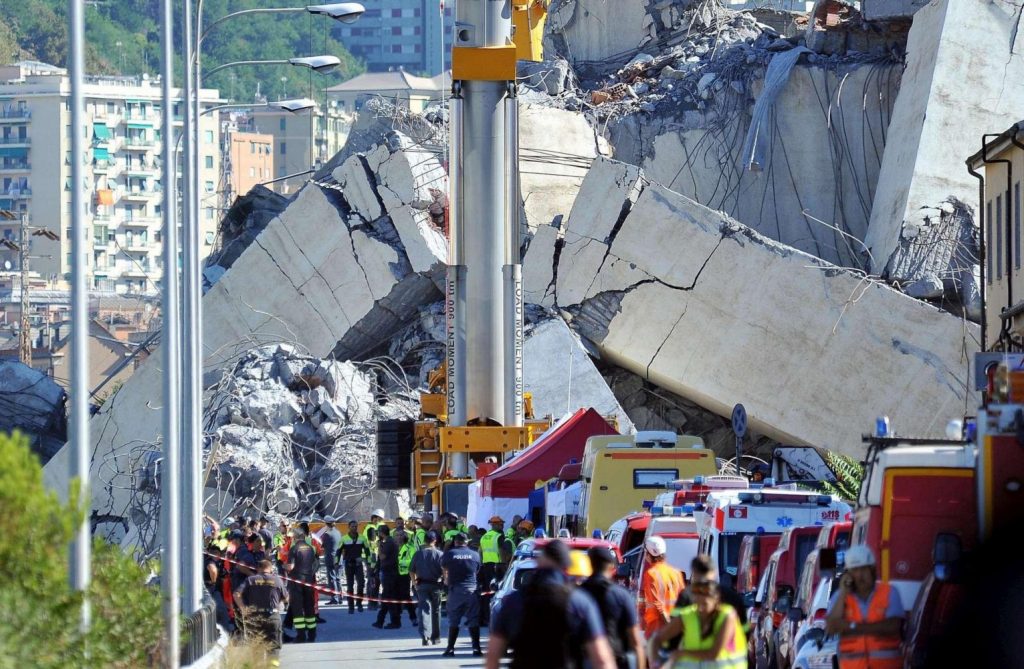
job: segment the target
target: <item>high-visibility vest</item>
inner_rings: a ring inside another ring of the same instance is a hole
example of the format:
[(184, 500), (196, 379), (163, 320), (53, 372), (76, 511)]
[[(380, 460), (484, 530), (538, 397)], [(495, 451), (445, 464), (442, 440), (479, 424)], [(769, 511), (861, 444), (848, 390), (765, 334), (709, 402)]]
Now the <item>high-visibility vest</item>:
[[(900, 639), (898, 635), (842, 635), (839, 644), (839, 661), (842, 669), (902, 669), (903, 662), (900, 652)], [(867, 617), (863, 617), (856, 597), (851, 593), (846, 596), (844, 615), (844, 620), (857, 624), (881, 622), (887, 618), (886, 613), (889, 603), (891, 587), (888, 583), (879, 582), (870, 596)]]
[(412, 541), (414, 545), (418, 548), (423, 546), (426, 542), (426, 537), (427, 531), (422, 528), (418, 528), (412, 535)]
[(515, 543), (517, 540), (517, 531), (515, 527), (510, 527), (505, 530), (504, 533), (507, 539), (511, 540)]
[(500, 562), (499, 544), (502, 534), (494, 530), (490, 530), (483, 535), (480, 540), (480, 547), (483, 565), (492, 563), (496, 564)]
[(659, 610), (667, 612), (672, 611), (679, 594), (686, 586), (685, 580), (682, 573), (664, 561), (660, 561), (649, 566), (641, 577), (640, 590), (638, 600), (641, 622), (646, 638), (649, 638), (665, 624), (665, 620)]
[(406, 543), (399, 549), (398, 558), (398, 574), (404, 576), (409, 574), (411, 562), (416, 551), (415, 547), (410, 543)]
[[(712, 634), (706, 637), (701, 635), (702, 627), (696, 604), (672, 611), (680, 616), (683, 626), (683, 632), (679, 647), (681, 654), (672, 665), (672, 669), (747, 669), (747, 644), (745, 635), (732, 607), (725, 604), (720, 604), (712, 628)], [(711, 649), (720, 630), (730, 615), (736, 617), (735, 632), (732, 638), (726, 641), (715, 660), (698, 660), (689, 655), (687, 651), (705, 651)]]
[(450, 529), (444, 532), (443, 541), (446, 543), (452, 540), (456, 534), (460, 533), (462, 531), (457, 528), (453, 529)]
[(371, 570), (377, 566), (379, 541), (377, 538), (372, 540), (365, 540), (366, 550), (366, 560)]

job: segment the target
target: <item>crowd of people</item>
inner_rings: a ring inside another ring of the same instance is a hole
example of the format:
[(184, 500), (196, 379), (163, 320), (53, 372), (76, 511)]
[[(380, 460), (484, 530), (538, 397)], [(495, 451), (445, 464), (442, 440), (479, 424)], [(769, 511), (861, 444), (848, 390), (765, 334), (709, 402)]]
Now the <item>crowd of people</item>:
[[(342, 528), (328, 515), (317, 533), (310, 533), (310, 518), (291, 525), (282, 519), (274, 530), (266, 518), (226, 518), (223, 528), (208, 518), (205, 582), (218, 607), (219, 622), (227, 628), (266, 639), (277, 649), (282, 642), (315, 642), (319, 623), (319, 593), (327, 593), (329, 605), (347, 603), (349, 615), (375, 609), (374, 628), (401, 629), (403, 612), (418, 631), (424, 647), (441, 643), (441, 607), (446, 607), (448, 627), (444, 656), (452, 656), (462, 627), (469, 632), (473, 655), (483, 656), (480, 627), (490, 626), (486, 667), (496, 669), (509, 651), (513, 668), (579, 667), (633, 669), (649, 667), (743, 669), (747, 668), (747, 619), (742, 596), (720, 583), (714, 562), (700, 554), (691, 562), (689, 579), (667, 562), (665, 541), (655, 535), (644, 542), (648, 566), (640, 576), (637, 599), (616, 581), (617, 555), (606, 545), (596, 544), (587, 549), (591, 575), (585, 580), (573, 577), (571, 544), (553, 538), (532, 554), (538, 562), (531, 578), (504, 599), (493, 620), (488, 620), (490, 588), (506, 574), (520, 541), (544, 534), (517, 516), (507, 529), (503, 518), (492, 516), (488, 530), (470, 526), (453, 514), (399, 517), (386, 524), (383, 511), (375, 510), (367, 523), (347, 522)], [(901, 621), (902, 603), (883, 583), (876, 587), (873, 554), (859, 546), (848, 556), (849, 575), (843, 579), (827, 620), (830, 633), (843, 635), (842, 650), (885, 654)]]

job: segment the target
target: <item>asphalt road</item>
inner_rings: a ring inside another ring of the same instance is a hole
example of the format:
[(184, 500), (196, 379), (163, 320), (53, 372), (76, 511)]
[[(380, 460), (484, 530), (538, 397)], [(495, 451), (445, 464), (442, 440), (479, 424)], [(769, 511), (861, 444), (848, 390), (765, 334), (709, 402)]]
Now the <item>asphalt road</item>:
[[(360, 666), (364, 669), (369, 669), (367, 662), (387, 662), (386, 667), (430, 668), (483, 667), (483, 658), (472, 657), (468, 631), (462, 628), (454, 657), (441, 657), (447, 639), (447, 620), (442, 616), (442, 642), (436, 646), (422, 646), (417, 627), (410, 626), (407, 613), (402, 615), (402, 628), (397, 630), (377, 629), (370, 625), (376, 620), (376, 610), (348, 615), (347, 606), (326, 606), (321, 600), (321, 616), (328, 622), (318, 625), (318, 637), (315, 643), (285, 644), (280, 655), (281, 667), (298, 669)], [(486, 627), (482, 641), (486, 649)]]

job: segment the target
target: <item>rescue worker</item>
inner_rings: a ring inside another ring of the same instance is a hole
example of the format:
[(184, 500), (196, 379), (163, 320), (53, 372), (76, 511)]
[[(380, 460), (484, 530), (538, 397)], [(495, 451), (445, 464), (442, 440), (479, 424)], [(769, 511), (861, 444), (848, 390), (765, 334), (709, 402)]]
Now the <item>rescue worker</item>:
[[(383, 524), (379, 528), (380, 540), (378, 551), (379, 568), (383, 599), (392, 601), (382, 602), (376, 620), (371, 626), (378, 628), (397, 629), (401, 627), (400, 618), (400, 605), (393, 601), (401, 598), (398, 595), (398, 547), (395, 541), (390, 537), (390, 528)], [(390, 616), (390, 623), (385, 627), (384, 622), (386, 616)]]
[(257, 525), (257, 532), (263, 539), (264, 546), (268, 553), (272, 552), (274, 544), (273, 539), (273, 534), (269, 526), (269, 519), (265, 516), (261, 516)]
[[(489, 519), (491, 529), (482, 535), (479, 541), (482, 565), (479, 574), (479, 585), (481, 593), (492, 589), (491, 583), (498, 578), (498, 567), (502, 560), (500, 546), (502, 540), (504, 536), (503, 519), (496, 515)], [(480, 626), (487, 626), (489, 622), (489, 606), (492, 595), (481, 595), (480, 608)]]
[(524, 519), (520, 521), (517, 527), (517, 537), (515, 540), (516, 546), (524, 540), (534, 536), (535, 528), (534, 524), (529, 520)]
[(468, 534), (461, 532), (458, 528), (458, 518), (453, 514), (448, 514), (445, 518), (444, 522), (445, 530), (443, 534), (443, 540), (446, 551), (447, 550), (453, 547), (454, 538), (458, 533), (466, 534), (466, 535), (468, 541)]
[(669, 622), (673, 607), (679, 595), (686, 586), (683, 574), (665, 561), (666, 544), (663, 538), (655, 535), (645, 539), (644, 547), (649, 565), (641, 576), (640, 589), (638, 604), (640, 610), (645, 637), (649, 639), (662, 627)]
[(587, 552), (590, 562), (592, 575), (581, 584), (580, 588), (589, 594), (597, 606), (604, 624), (605, 633), (618, 669), (646, 668), (643, 633), (638, 622), (635, 603), (631, 595), (626, 589), (614, 582), (617, 563), (616, 555), (606, 546), (593, 546)]
[(237, 628), (241, 631), (243, 622), (239, 616), (235, 615), (233, 593), (247, 577), (255, 573), (256, 567), (256, 561), (251, 552), (245, 544), (245, 535), (240, 529), (234, 529), (229, 535), (229, 554), (226, 559), (229, 567), (230, 580), (227, 584), (228, 589), (225, 598), (229, 606), (229, 613), (232, 617)]
[(423, 546), (415, 553), (410, 569), (416, 588), (417, 606), (422, 645), (438, 644), (440, 640), (440, 607), (443, 584), (442, 552), (437, 547), (438, 536), (435, 531), (426, 532)]
[(364, 529), (366, 548), (365, 556), (366, 578), (367, 582), (366, 589), (366, 594), (369, 599), (368, 607), (371, 611), (379, 609), (379, 603), (375, 600), (379, 597), (380, 585), (379, 562), (379, 538), (375, 527)]
[(661, 628), (650, 638), (648, 651), (650, 658), (657, 658), (658, 651), (666, 640), (678, 635), (682, 639), (672, 653), (669, 665), (674, 669), (747, 669), (747, 641), (736, 610), (721, 600), (717, 573), (713, 570), (705, 574), (692, 574), (693, 580), (688, 590), (694, 603), (673, 611), (673, 616), (669, 623)]
[(204, 584), (215, 604), (216, 610), (217, 623), (226, 629), (230, 629), (230, 620), (226, 603), (223, 594), (224, 584), (228, 579), (227, 571), (222, 568), (223, 552), (213, 544), (214, 539), (211, 535), (204, 553), (204, 564), (203, 568)]
[(307, 540), (306, 534), (300, 526), (292, 530), (293, 539), (286, 566), (289, 577), (294, 580), (289, 583), (289, 594), (291, 619), (297, 634), (296, 642), (312, 642), (316, 640), (317, 632), (317, 618), (315, 606), (316, 592), (314, 588), (317, 565), (317, 552)]
[(840, 669), (898, 669), (904, 665), (900, 653), (901, 632), (904, 615), (904, 608), (898, 591), (887, 583), (876, 580), (876, 559), (870, 548), (865, 545), (854, 545), (845, 552), (845, 572), (840, 579), (838, 591), (832, 595), (826, 620), (826, 633), (840, 635), (838, 658)]
[(395, 523), (391, 533), (394, 540), (398, 542), (399, 538), (408, 534), (405, 525), (405, 519), (400, 515), (395, 518), (394, 524)]
[(282, 627), (280, 609), (282, 602), (287, 608), (289, 597), (283, 581), (275, 572), (271, 560), (262, 560), (258, 565), (258, 572), (246, 578), (234, 593), (234, 600), (238, 602), (241, 615), (245, 621), (245, 635), (266, 640), (274, 651), (280, 650), (282, 642)]
[(411, 533), (405, 532), (397, 537), (398, 553), (397, 559), (398, 563), (397, 598), (408, 601), (408, 603), (399, 605), (399, 619), (401, 609), (405, 609), (409, 614), (410, 622), (413, 626), (417, 626), (416, 611), (416, 604), (409, 600), (411, 596), (411, 586), (410, 567), (417, 549), (412, 542)]
[[(736, 612), (745, 634), (749, 632), (746, 613), (746, 606), (743, 596), (733, 588), (721, 584), (714, 563), (708, 555), (700, 554), (692, 558), (690, 574), (692, 579), (709, 580), (719, 582), (718, 589), (721, 601), (733, 607)], [(676, 602), (675, 609), (680, 610), (695, 603), (690, 594), (689, 590), (684, 589), (680, 594)]]
[(283, 574), (286, 561), (288, 548), (284, 545), (290, 541), (287, 519), (281, 518), (278, 527), (278, 531), (274, 534), (272, 543), (276, 559), (279, 574)]
[(570, 550), (562, 541), (554, 540), (544, 546), (537, 559), (538, 565), (532, 578), (521, 588), (507, 595), (492, 622), (485, 669), (499, 669), (507, 649), (512, 649), (511, 669), (544, 669), (565, 668), (580, 669), (587, 659), (590, 669), (616, 669), (616, 664), (605, 633), (598, 607), (587, 593), (572, 586), (565, 573), (571, 563)]
[(364, 561), (368, 558), (367, 549), (363, 535), (359, 534), (357, 522), (353, 520), (348, 523), (348, 532), (341, 537), (339, 548), (340, 563), (344, 566), (349, 615), (354, 614), (356, 610), (363, 612), (363, 598), (365, 590)]
[(384, 510), (379, 508), (372, 511), (370, 517), (370, 521), (365, 525), (363, 530), (364, 538), (369, 529), (378, 530), (380, 526), (384, 524)]
[(335, 527), (335, 518), (329, 515), (324, 517), (325, 528), (321, 535), (321, 539), (324, 560), (327, 577), (327, 586), (331, 590), (328, 605), (335, 605), (340, 603), (337, 596), (340, 585), (338, 574), (338, 556), (340, 552), (341, 534)]
[(506, 537), (510, 540), (517, 544), (519, 539), (518, 534), (518, 527), (523, 519), (519, 514), (513, 516), (511, 525), (505, 530)]
[(417, 550), (425, 544), (426, 531), (420, 524), (421, 519), (418, 514), (412, 513), (409, 518), (410, 524), (409, 530), (412, 542), (412, 543)]
[(448, 591), (447, 609), (449, 622), (448, 641), (444, 656), (453, 656), (455, 652), (455, 645), (458, 638), (460, 625), (463, 621), (469, 628), (474, 656), (482, 656), (483, 652), (480, 643), (478, 584), (478, 574), (481, 564), (479, 554), (466, 546), (467, 537), (463, 532), (458, 532), (452, 537), (453, 547), (444, 553), (441, 562)]

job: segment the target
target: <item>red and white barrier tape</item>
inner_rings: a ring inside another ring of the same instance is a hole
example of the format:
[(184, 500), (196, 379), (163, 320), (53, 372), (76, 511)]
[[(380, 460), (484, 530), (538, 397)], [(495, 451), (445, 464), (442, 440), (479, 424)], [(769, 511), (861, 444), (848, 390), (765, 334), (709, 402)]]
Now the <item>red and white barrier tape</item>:
[[(325, 586), (296, 579), (278, 574), (279, 577), (286, 582), (294, 583), (311, 588), (317, 592), (336, 597), (339, 596), (387, 604), (416, 604), (419, 600), (402, 600), (388, 599), (348, 593), (343, 590), (335, 590)], [(240, 562), (226, 557), (204, 552), (206, 556), (232, 564), (248, 566)], [(491, 590), (478, 593), (482, 596), (489, 596), (495, 594), (496, 591)]]

